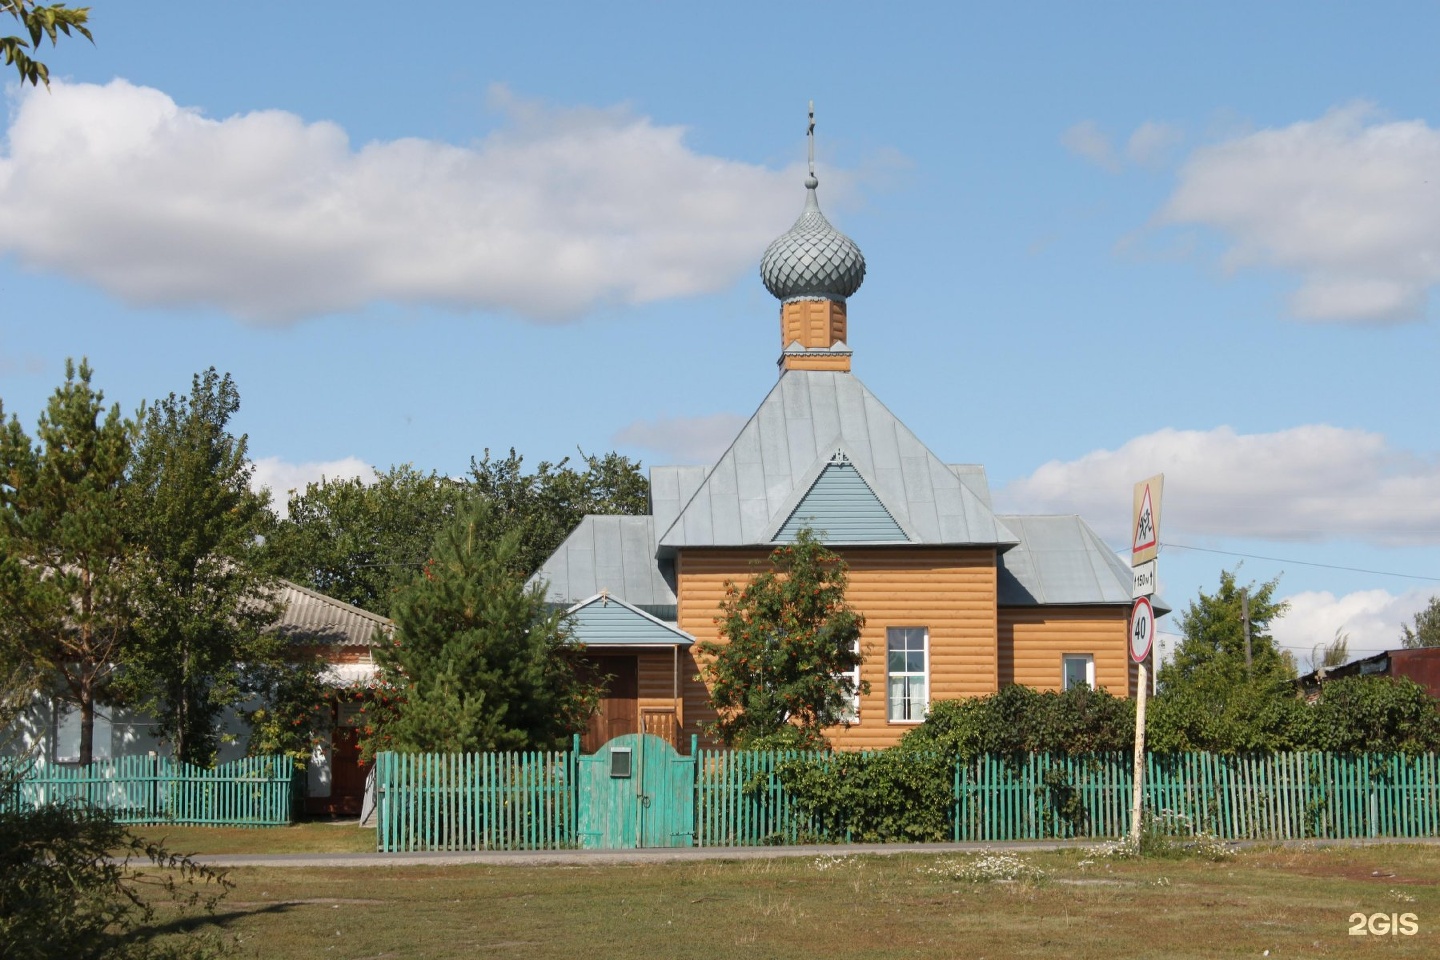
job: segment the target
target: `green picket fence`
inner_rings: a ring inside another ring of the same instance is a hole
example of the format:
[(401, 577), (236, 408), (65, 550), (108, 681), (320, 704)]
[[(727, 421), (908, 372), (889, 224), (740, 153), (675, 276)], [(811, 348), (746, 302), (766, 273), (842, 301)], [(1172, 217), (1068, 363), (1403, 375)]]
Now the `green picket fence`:
[(377, 849), (382, 852), (433, 850), (530, 850), (566, 848), (576, 846), (575, 751), (555, 752), (440, 754), (380, 753), (376, 758)]
[(696, 754), (695, 841), (696, 846), (742, 846), (791, 844), (813, 840), (816, 835), (815, 825), (796, 810), (794, 801), (780, 783), (776, 770), (786, 761), (814, 755), (796, 751), (736, 751), (698, 750)]
[[(1226, 839), (1268, 839), (1440, 836), (1440, 759), (1437, 755), (1357, 757), (1298, 752), (1248, 756), (1204, 754), (1150, 755), (1147, 759), (1145, 808), (1183, 831), (1205, 831)], [(578, 749), (551, 753), (378, 755), (376, 764), (379, 851), (556, 849), (578, 846), (577, 813), (585, 801), (577, 773)], [(1021, 758), (983, 757), (954, 765), (952, 840), (976, 842), (1124, 836), (1130, 827), (1132, 756), (1118, 753), (1090, 756), (1033, 755)], [(807, 756), (799, 752), (697, 750), (694, 768), (694, 840), (696, 846), (725, 847), (844, 841), (803, 815), (777, 775), (784, 763)]]
[(8, 797), (0, 798), (0, 807), (36, 807), (64, 803), (83, 803), (110, 811), (120, 822), (134, 824), (183, 824), (256, 826), (289, 824), (293, 821), (295, 768), (293, 758), (282, 756), (245, 758), (207, 769), (161, 757), (127, 756), (76, 767), (29, 760), (16, 764), (6, 773), (16, 783)]
[[(1208, 832), (1226, 840), (1435, 836), (1440, 833), (1440, 759), (1434, 754), (1414, 756), (1337, 756), (1313, 751), (1240, 756), (1193, 753), (1147, 756), (1145, 810), (1166, 817), (1181, 830)], [(1129, 831), (1134, 759), (1125, 753), (1080, 757), (1034, 755), (1021, 759), (986, 757), (957, 765), (955, 780), (954, 840), (975, 841), (1122, 836)]]

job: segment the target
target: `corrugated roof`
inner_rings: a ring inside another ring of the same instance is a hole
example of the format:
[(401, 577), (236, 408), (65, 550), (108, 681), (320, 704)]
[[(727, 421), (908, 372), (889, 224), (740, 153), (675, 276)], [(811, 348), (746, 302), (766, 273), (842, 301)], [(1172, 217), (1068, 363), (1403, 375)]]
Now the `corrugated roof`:
[(1132, 577), (1130, 569), (1079, 516), (1027, 516), (1005, 515), (1000, 518), (1006, 527), (1020, 534), (1021, 543), (1001, 556), (998, 582), (998, 603), (1003, 606), (1027, 606), (1053, 604), (1127, 604), (1131, 603)]
[(331, 644), (346, 646), (370, 646), (379, 641), (379, 634), (393, 630), (394, 624), (391, 620), (286, 580), (280, 580), (274, 599), (282, 609), (273, 631), (296, 643)]
[(768, 543), (836, 451), (844, 453), (913, 544), (1014, 544), (1018, 539), (1000, 523), (985, 502), (973, 492), (974, 474), (963, 477), (942, 462), (851, 373), (796, 370), (786, 372), (677, 516), (658, 538), (661, 551), (692, 546), (742, 546)]
[(587, 515), (530, 580), (546, 583), (546, 596), (553, 603), (569, 605), (607, 590), (612, 597), (622, 597), (629, 603), (652, 612), (659, 609), (673, 608), (676, 603), (671, 564), (656, 561), (654, 517), (645, 516), (605, 516)]

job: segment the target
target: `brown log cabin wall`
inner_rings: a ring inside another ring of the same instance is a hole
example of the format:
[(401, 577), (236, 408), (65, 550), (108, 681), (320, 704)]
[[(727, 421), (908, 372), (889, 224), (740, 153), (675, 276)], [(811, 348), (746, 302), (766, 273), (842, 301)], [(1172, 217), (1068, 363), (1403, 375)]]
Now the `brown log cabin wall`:
[[(827, 731), (837, 749), (867, 749), (891, 746), (916, 725), (886, 721), (886, 627), (919, 626), (929, 629), (930, 700), (992, 694), (998, 685), (996, 582), (996, 559), (994, 549), (854, 548), (841, 551), (851, 568), (847, 600), (867, 618), (862, 641), (862, 679), (870, 683), (870, 693), (861, 700), (859, 724)], [(701, 641), (717, 638), (716, 620), (727, 580), (743, 581), (768, 550), (691, 550), (682, 552), (677, 563), (678, 627)], [(714, 718), (705, 684), (694, 679), (703, 669), (693, 656), (682, 655), (685, 735), (697, 731)]]
[(1096, 685), (1116, 695), (1133, 696), (1135, 673), (1128, 657), (1127, 635), (1128, 609), (1123, 607), (1078, 606), (1074, 607), (1002, 608), (999, 612), (999, 681), (1001, 685), (1015, 683), (1030, 686), (1038, 690), (1060, 690), (1062, 685), (1062, 655), (1067, 654), (1092, 654), (1094, 658)]

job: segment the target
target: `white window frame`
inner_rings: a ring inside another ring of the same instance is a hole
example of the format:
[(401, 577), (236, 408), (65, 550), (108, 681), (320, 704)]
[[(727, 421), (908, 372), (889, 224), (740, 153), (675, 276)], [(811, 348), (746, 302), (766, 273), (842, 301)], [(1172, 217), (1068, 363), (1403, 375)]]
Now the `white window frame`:
[[(860, 724), (861, 712), (860, 685), (862, 661), (858, 659), (853, 669), (840, 672), (837, 676), (843, 679), (850, 679), (852, 686), (852, 692), (849, 696), (847, 706), (841, 711), (841, 724), (853, 726)], [(859, 638), (854, 641), (854, 651), (858, 656), (861, 652)]]
[(1096, 690), (1094, 655), (1090, 653), (1070, 653), (1062, 655), (1061, 670), (1061, 691), (1070, 690), (1070, 663), (1077, 661), (1083, 661), (1085, 665), (1085, 681), (1091, 690)]
[[(931, 693), (930, 674), (930, 639), (928, 627), (920, 626), (893, 626), (886, 629), (886, 715), (888, 723), (909, 725), (922, 723), (928, 713)], [(916, 631), (920, 635), (923, 668), (919, 673), (909, 670), (896, 672), (891, 670), (892, 643), (897, 636), (903, 636), (906, 645), (904, 653), (914, 652), (909, 645)], [(899, 678), (906, 678), (906, 695), (897, 700), (893, 694), (892, 681)], [(917, 677), (923, 686), (923, 693), (917, 698), (909, 691), (910, 679)], [(913, 703), (918, 699), (922, 701), (918, 716), (914, 716)], [(906, 707), (910, 708), (911, 716), (905, 717)]]

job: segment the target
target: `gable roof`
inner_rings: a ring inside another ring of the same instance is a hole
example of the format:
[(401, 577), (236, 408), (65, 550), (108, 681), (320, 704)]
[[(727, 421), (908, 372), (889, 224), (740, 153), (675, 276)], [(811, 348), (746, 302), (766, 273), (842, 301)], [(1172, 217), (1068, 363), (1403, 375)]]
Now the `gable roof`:
[(371, 646), (378, 642), (381, 635), (393, 629), (394, 621), (286, 580), (280, 579), (272, 598), (280, 607), (280, 614), (271, 629), (293, 643), (334, 644), (344, 646)]
[[(1005, 515), (1000, 518), (1007, 527), (1020, 535), (1020, 544), (1002, 555), (998, 572), (998, 603), (1002, 606), (1025, 606), (1071, 604), (1131, 604), (1133, 579), (1130, 567), (1078, 516), (1031, 516)], [(1151, 599), (1158, 613), (1167, 613), (1169, 609), (1158, 597)]]
[(785, 372), (730, 446), (657, 541), (661, 556), (679, 547), (767, 545), (836, 452), (841, 450), (913, 544), (994, 545), (1004, 548), (1018, 541), (971, 488), (973, 473), (963, 478), (941, 461), (853, 375), (845, 372), (794, 370)]
[(624, 597), (627, 602), (651, 613), (673, 615), (676, 599), (671, 565), (667, 562), (657, 563), (654, 518), (649, 516), (590, 515), (585, 517), (531, 578), (530, 583), (544, 582), (547, 597), (552, 603), (568, 604), (606, 592), (612, 597)]
[(783, 522), (771, 539), (775, 542), (794, 542), (802, 529), (809, 527), (826, 543), (909, 543), (909, 537), (846, 457), (837, 452), (823, 468), (808, 488), (800, 488), (803, 492), (798, 504), (784, 516)]
[(570, 607), (566, 612), (571, 621), (571, 636), (586, 645), (599, 646), (691, 646), (695, 641), (691, 635), (618, 598), (602, 592)]

